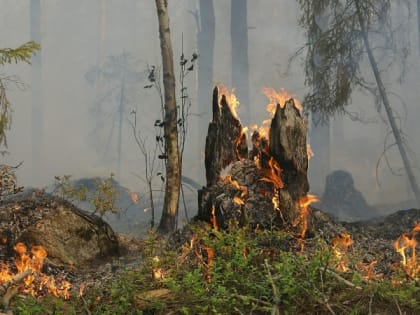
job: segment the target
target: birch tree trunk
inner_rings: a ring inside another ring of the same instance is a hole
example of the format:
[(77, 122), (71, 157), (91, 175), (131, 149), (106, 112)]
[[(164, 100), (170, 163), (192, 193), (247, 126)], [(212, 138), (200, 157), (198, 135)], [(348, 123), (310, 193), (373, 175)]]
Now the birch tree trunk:
[(181, 169), (178, 143), (177, 110), (175, 92), (175, 82), (173, 56), (170, 34), (168, 7), (168, 0), (155, 0), (156, 4), (159, 27), (160, 44), (162, 57), (163, 80), (164, 92), (164, 128), (166, 163), (166, 181), (164, 202), (161, 219), (158, 229), (160, 233), (165, 234), (174, 230), (175, 228), (179, 202)]

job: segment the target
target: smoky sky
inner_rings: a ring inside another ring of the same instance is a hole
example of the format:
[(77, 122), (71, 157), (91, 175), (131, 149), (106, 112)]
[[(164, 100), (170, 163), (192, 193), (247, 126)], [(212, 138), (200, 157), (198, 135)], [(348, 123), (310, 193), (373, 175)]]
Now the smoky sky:
[[(128, 123), (132, 109), (138, 113), (138, 126), (150, 147), (154, 146), (155, 136), (154, 121), (160, 118), (160, 99), (155, 89), (147, 89), (147, 71), (153, 65), (159, 69), (161, 62), (156, 12), (153, 1), (117, 0), (41, 0), (41, 26), (42, 63), (40, 81), (43, 108), (42, 139), (32, 141), (32, 68), (27, 64), (8, 65), (0, 69), (1, 75), (17, 75), (25, 85), (24, 91), (10, 84), (8, 94), (13, 107), (13, 124), (8, 136), (10, 154), (3, 159), (4, 163), (14, 164), (24, 161), (18, 172), (19, 182), (26, 186), (48, 186), (56, 175), (70, 174), (75, 178), (95, 176), (107, 176), (118, 171), (116, 163), (118, 125), (112, 115), (118, 105), (118, 88), (121, 84), (121, 78), (89, 84), (87, 74), (92, 67), (103, 67), (111, 56), (118, 56), (126, 52), (132, 60), (129, 64), (130, 71), (139, 74), (139, 80), (128, 84), (125, 91), (127, 99), (123, 114), (121, 172), (117, 179), (134, 191), (144, 190), (144, 185), (134, 174), (143, 176), (144, 162)], [(297, 58), (289, 67), (289, 57), (306, 43), (304, 35), (298, 24), (298, 7), (293, 0), (264, 0), (260, 1), (248, 1), (248, 40), (249, 86), (251, 122), (258, 124), (269, 117), (265, 109), (267, 100), (261, 92), (263, 87), (284, 88), (301, 100), (308, 89), (305, 85), (303, 65), (304, 55)], [(355, 185), (371, 204), (396, 202), (413, 198), (405, 176), (394, 176), (385, 162), (377, 163), (387, 138), (388, 129), (378, 117), (372, 96), (367, 93), (355, 91), (348, 111), (361, 113), (370, 123), (355, 122), (347, 117), (335, 117), (331, 123), (331, 170), (346, 170), (353, 175)], [(412, 20), (409, 35), (413, 39), (405, 82), (400, 86), (395, 71), (384, 75), (387, 86), (393, 93), (391, 100), (399, 114), (398, 123), (405, 133), (416, 176), (420, 173), (415, 162), (419, 159), (420, 139), (416, 135), (420, 133), (418, 102), (419, 96), (419, 58), (415, 18)], [(211, 94), (208, 98), (208, 113), (200, 113), (197, 104), (197, 74), (196, 69), (185, 80), (191, 102), (189, 124), (184, 161), (184, 174), (204, 185), (204, 139), (197, 139), (198, 129), (207, 129), (211, 103)], [(187, 56), (197, 51), (197, 35), (199, 19), (198, 1), (188, 0), (169, 1), (171, 32), (176, 70), (179, 74), (178, 61), (182, 52)], [(214, 83), (220, 82), (231, 88), (231, 42), (238, 39), (230, 38), (230, 0), (214, 0), (215, 20), (215, 37), (213, 77)], [(30, 39), (30, 0), (2, 0), (0, 41), (2, 47), (16, 47)], [(402, 164), (396, 149), (392, 147), (387, 156), (396, 173), (402, 173)], [(41, 160), (39, 165), (32, 165), (32, 146), (40, 144)], [(92, 107), (108, 93), (101, 115), (92, 116)], [(311, 178), (311, 184), (316, 193), (321, 193), (325, 178)], [(99, 133), (93, 136), (97, 120), (103, 120)], [(372, 79), (370, 72), (366, 69), (367, 78)], [(35, 177), (33, 167), (39, 168)], [(110, 143), (104, 152), (104, 144)]]

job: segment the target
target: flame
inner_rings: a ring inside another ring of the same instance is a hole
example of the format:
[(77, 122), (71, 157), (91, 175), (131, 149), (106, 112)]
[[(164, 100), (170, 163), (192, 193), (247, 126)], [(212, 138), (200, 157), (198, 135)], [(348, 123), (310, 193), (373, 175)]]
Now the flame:
[(344, 272), (349, 270), (348, 265), (348, 259), (346, 254), (348, 250), (349, 246), (353, 244), (353, 241), (350, 235), (345, 232), (342, 232), (342, 233), (336, 236), (332, 241), (333, 252), (338, 262), (336, 268), (337, 270), (342, 271)]
[(237, 110), (240, 104), (235, 94), (235, 88), (232, 88), (231, 91), (225, 86), (220, 83), (217, 84), (217, 85), (219, 93), (219, 104), (221, 99), (222, 95), (225, 95), (227, 103), (229, 106), (233, 115), (236, 119), (240, 119), (238, 117)]
[(309, 194), (305, 196), (304, 196), (298, 201), (299, 215), (296, 219), (293, 225), (296, 227), (296, 226), (300, 225), (300, 238), (303, 239), (305, 237), (308, 225), (307, 221), (310, 213), (310, 204), (314, 202), (318, 202), (320, 201), (318, 197), (314, 195)]
[(301, 114), (303, 110), (301, 103), (297, 100), (296, 96), (289, 93), (283, 88), (280, 88), (280, 91), (276, 91), (274, 88), (270, 87), (264, 87), (262, 91), (265, 96), (269, 99), (269, 104), (268, 104), (266, 109), (271, 115), (271, 117), (273, 117), (275, 113), (278, 104), (283, 108), (285, 104), (290, 98), (294, 99), (295, 106), (299, 111)]
[(224, 181), (228, 184), (229, 184), (235, 188), (239, 190), (241, 189), (241, 188), (237, 180), (233, 180), (231, 176), (232, 175), (227, 175), (224, 177)]
[(79, 293), (78, 297), (80, 298), (83, 297), (85, 291), (86, 285), (84, 282), (82, 284), (81, 282), (79, 289)]
[(233, 199), (233, 202), (236, 204), (240, 205), (244, 205), (245, 203), (243, 199), (237, 196), (236, 195)]
[(27, 248), (22, 242), (15, 244), (14, 249), (18, 256), (14, 262), (18, 273), (14, 275), (7, 264), (1, 263), (0, 276), (0, 284), (5, 284), (21, 274), (30, 271), (28, 275), (23, 280), (24, 285), (21, 289), (21, 292), (36, 296), (40, 295), (44, 292), (48, 292), (53, 295), (59, 297), (63, 297), (67, 300), (70, 296), (71, 283), (63, 279), (55, 279), (42, 273), (41, 270), (48, 253), (43, 246), (33, 246), (31, 249), (31, 257), (27, 252)]
[(262, 168), (262, 170), (264, 177), (260, 179), (262, 181), (269, 182), (273, 184), (276, 189), (282, 188), (284, 187), (284, 183), (281, 179), (281, 169), (277, 161), (271, 156), (268, 162), (268, 168)]
[(212, 204), (211, 215), (210, 222), (211, 222), (213, 229), (217, 231), (219, 230), (218, 226), (217, 221), (215, 210), (215, 206), (213, 205)]
[(373, 279), (379, 279), (383, 277), (383, 273), (376, 274), (375, 269), (375, 265), (379, 262), (377, 261), (379, 260), (375, 259), (369, 263), (365, 263), (361, 262), (356, 265), (357, 270), (359, 271), (363, 279), (367, 281), (368, 282)]
[(310, 144), (308, 142), (307, 144), (307, 152), (308, 160), (312, 158), (315, 155), (312, 149)]
[(129, 192), (129, 194), (133, 204), (137, 204), (138, 202), (138, 198), (139, 200), (137, 193), (133, 192)]
[(272, 204), (273, 202), (274, 209), (279, 209), (279, 199), (277, 194), (275, 194), (272, 199)]
[[(401, 255), (402, 259), (401, 263), (407, 275), (412, 278), (417, 279), (420, 272), (420, 267), (417, 260), (416, 251), (417, 240), (416, 239), (416, 235), (420, 230), (420, 223), (417, 223), (410, 233), (405, 233), (400, 236), (394, 243), (394, 247), (397, 252)], [(406, 257), (406, 250), (408, 250), (411, 249), (411, 257)]]

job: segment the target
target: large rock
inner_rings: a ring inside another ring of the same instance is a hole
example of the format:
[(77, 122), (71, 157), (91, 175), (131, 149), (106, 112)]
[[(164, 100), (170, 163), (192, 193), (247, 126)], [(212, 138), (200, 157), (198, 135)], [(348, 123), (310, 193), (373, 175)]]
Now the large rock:
[(6, 260), (14, 255), (13, 246), (18, 242), (22, 242), (29, 248), (34, 245), (42, 245), (47, 251), (49, 260), (58, 265), (72, 265), (76, 267), (86, 267), (99, 259), (103, 260), (119, 254), (119, 246), (117, 238), (110, 226), (100, 218), (79, 209), (67, 201), (44, 193), (32, 192), (14, 197), (0, 204), (0, 228), (2, 244), (0, 248), (0, 259)]

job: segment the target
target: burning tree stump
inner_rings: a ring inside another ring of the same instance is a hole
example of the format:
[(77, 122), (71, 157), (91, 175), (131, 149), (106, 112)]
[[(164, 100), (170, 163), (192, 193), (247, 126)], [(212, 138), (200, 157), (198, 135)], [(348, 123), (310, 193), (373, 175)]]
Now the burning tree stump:
[(284, 224), (290, 227), (295, 226), (300, 212), (299, 201), (306, 196), (309, 189), (307, 174), (308, 162), (306, 138), (307, 127), (292, 99), (286, 102), (283, 107), (278, 106), (270, 128), (269, 139), (262, 137), (256, 131), (252, 136), (252, 148), (248, 155), (246, 134), (242, 131), (242, 127), (238, 119), (233, 115), (225, 96), (223, 95), (219, 104), (218, 91), (215, 87), (213, 95), (213, 120), (210, 124), (206, 141), (205, 160), (207, 186), (199, 191), (199, 205), (198, 218), (212, 223), (215, 227), (226, 228), (230, 219), (234, 219), (241, 225), (246, 225), (267, 227), (273, 224)]
[(291, 220), (296, 220), (296, 205), (302, 198), (306, 196), (309, 189), (309, 184), (307, 176), (308, 162), (306, 133), (307, 135), (307, 125), (301, 116), (292, 98), (285, 103), (283, 108), (278, 103), (275, 115), (271, 123), (269, 135), (269, 152), (279, 164), (282, 171), (281, 177), (284, 184), (279, 190), (279, 195), (280, 209), (287, 213)]

